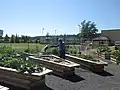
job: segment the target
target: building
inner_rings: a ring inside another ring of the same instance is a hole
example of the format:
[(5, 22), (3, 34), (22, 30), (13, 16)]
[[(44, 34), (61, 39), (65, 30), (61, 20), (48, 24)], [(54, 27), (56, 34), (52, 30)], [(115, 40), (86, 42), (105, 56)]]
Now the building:
[(120, 29), (114, 29), (112, 30), (103, 30), (101, 31), (101, 35), (108, 38), (110, 41), (109, 42), (110, 44), (114, 44), (116, 40), (117, 41), (120, 41)]
[(3, 30), (0, 30), (0, 37), (4, 36), (3, 35)]
[(100, 37), (94, 38), (92, 41), (93, 44), (98, 45), (104, 44), (105, 45), (109, 45), (109, 39), (107, 37), (101, 36)]
[(80, 44), (80, 41), (77, 35), (55, 35), (57, 36), (53, 35), (48, 35), (50, 36), (38, 36), (34, 38), (40, 40), (40, 43), (51, 44), (57, 44), (58, 43), (58, 39), (61, 38), (62, 38), (66, 45), (67, 44)]

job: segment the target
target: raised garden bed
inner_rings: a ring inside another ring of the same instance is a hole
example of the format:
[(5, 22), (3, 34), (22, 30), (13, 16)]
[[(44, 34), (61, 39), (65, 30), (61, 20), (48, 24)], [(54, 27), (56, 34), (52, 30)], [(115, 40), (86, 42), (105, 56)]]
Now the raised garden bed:
[(35, 56), (35, 54), (33, 54), (25, 52), (21, 52), (20, 55), (25, 58), (29, 56)]
[(63, 59), (60, 58), (60, 57), (53, 55), (42, 55), (38, 57), (34, 56), (29, 56), (29, 60), (34, 61), (34, 62), (42, 64), (46, 67), (53, 70), (53, 73), (57, 75), (62, 76), (73, 75), (75, 72), (75, 67), (78, 67), (80, 65), (73, 62)]
[(108, 64), (108, 63), (101, 60), (97, 61), (94, 61), (85, 59), (78, 57), (66, 54), (66, 59), (67, 59), (76, 63), (80, 64), (80, 67), (91, 70), (95, 72), (102, 72), (104, 70), (104, 66), (107, 66)]
[(41, 86), (45, 85), (45, 75), (53, 71), (48, 69), (47, 69), (44, 67), (40, 65), (34, 63), (30, 61), (29, 61), (25, 58), (20, 57), (19, 54), (18, 54), (10, 49), (11, 48), (5, 47), (0, 47), (0, 74), (0, 82), (5, 82), (3, 83), (11, 85), (24, 88), (28, 90), (31, 90), (32, 87), (37, 86)]
[(15, 69), (3, 67), (0, 67), (0, 82), (3, 82), (7, 84), (12, 85), (16, 87), (20, 87), (24, 88), (28, 90), (31, 90), (32, 87), (37, 86), (44, 86), (45, 84), (45, 75), (53, 71), (50, 71), (52, 70), (47, 69), (42, 72), (38, 73), (32, 73), (31, 75), (27, 73), (21, 73), (19, 72)]

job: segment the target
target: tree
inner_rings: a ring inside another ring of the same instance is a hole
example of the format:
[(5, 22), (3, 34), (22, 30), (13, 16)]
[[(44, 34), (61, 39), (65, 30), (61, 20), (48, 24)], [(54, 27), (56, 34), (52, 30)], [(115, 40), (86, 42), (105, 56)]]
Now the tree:
[(10, 40), (10, 43), (14, 43), (15, 41), (15, 37), (12, 33)]
[(35, 39), (35, 40), (36, 45), (39, 41), (38, 39)]
[(95, 23), (93, 22), (84, 20), (84, 21), (81, 22), (81, 32), (80, 36), (82, 39), (91, 40), (95, 37), (98, 31), (98, 30)]
[(15, 39), (15, 43), (19, 43), (19, 37), (16, 33)]
[(49, 37), (49, 32), (47, 32), (46, 37), (46, 43), (50, 44), (49, 43), (49, 40), (50, 42)]
[(30, 41), (30, 37), (28, 36), (26, 36), (22, 35), (21, 37), (24, 43), (26, 43)]
[(9, 38), (7, 34), (6, 34), (4, 38), (4, 42), (8, 43), (9, 42)]

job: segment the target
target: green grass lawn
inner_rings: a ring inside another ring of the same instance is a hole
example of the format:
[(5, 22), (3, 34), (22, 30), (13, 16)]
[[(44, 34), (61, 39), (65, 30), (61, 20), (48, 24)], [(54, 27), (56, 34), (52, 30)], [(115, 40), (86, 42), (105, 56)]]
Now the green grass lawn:
[[(12, 47), (12, 49), (16, 50), (17, 51), (26, 51), (24, 50), (28, 49), (28, 43), (0, 43), (0, 46), (4, 45)], [(31, 51), (32, 50), (34, 54), (35, 49), (36, 50), (36, 45), (37, 47), (40, 52), (42, 49), (46, 44), (39, 44), (38, 42), (37, 46), (36, 43), (29, 43), (29, 47)], [(70, 47), (69, 46), (69, 51), (68, 52), (74, 51), (78, 52), (79, 48), (79, 45), (69, 45)]]
[[(27, 49), (28, 49), (28, 43), (1, 43), (0, 45), (4, 45), (9, 46), (16, 50), (17, 51), (23, 51)], [(45, 45), (46, 44), (39, 44), (33, 43), (29, 43), (29, 48), (32, 50), (36, 50), (36, 48), (37, 46), (40, 52), (42, 49)]]

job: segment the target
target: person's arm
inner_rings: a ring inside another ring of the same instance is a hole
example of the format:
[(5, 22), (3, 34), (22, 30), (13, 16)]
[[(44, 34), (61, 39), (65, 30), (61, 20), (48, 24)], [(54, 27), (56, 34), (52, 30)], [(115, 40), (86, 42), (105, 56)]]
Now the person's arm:
[(58, 45), (50, 45), (50, 48), (54, 47), (58, 47)]

